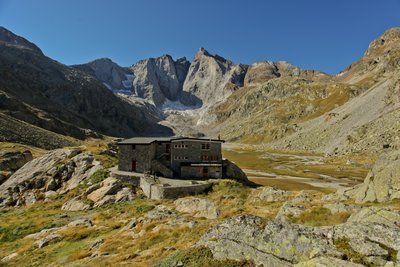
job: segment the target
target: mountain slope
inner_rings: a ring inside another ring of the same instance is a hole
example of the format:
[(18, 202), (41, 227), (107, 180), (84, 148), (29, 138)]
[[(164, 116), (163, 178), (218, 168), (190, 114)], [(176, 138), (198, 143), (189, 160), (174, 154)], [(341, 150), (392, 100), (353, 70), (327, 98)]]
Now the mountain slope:
[(59, 63), (43, 55), (40, 50), (34, 49), (29, 46), (22, 45), (18, 36), (7, 32), (8, 42), (0, 41), (0, 112), (6, 115), (60, 134), (82, 139), (86, 137), (88, 132), (93, 131), (109, 135), (118, 136), (147, 135), (157, 135), (170, 134), (171, 130), (157, 124), (158, 118), (142, 109), (126, 102), (116, 96), (95, 79), (75, 69)]
[(394, 28), (386, 31), (383, 35), (372, 42), (365, 54), (361, 59), (351, 65), (336, 78), (339, 81), (365, 88), (366, 91), (359, 96), (332, 110), (330, 114), (326, 114), (300, 125), (300, 131), (272, 145), (277, 148), (304, 149), (313, 149), (330, 154), (337, 153), (358, 153), (369, 152), (376, 153), (386, 149), (400, 149), (400, 127), (399, 123), (400, 103), (400, 28)]

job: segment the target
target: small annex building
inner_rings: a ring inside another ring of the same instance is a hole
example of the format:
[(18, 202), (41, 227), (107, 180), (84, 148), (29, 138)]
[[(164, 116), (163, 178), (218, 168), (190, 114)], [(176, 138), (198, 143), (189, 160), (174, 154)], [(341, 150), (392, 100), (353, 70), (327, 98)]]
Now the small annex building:
[(192, 138), (186, 137), (133, 137), (135, 138), (126, 139), (118, 143), (119, 151), (119, 170), (123, 171), (154, 174), (160, 176), (172, 178), (190, 179), (207, 178), (222, 178), (223, 167), (222, 152), (221, 146), (224, 141), (217, 139)]

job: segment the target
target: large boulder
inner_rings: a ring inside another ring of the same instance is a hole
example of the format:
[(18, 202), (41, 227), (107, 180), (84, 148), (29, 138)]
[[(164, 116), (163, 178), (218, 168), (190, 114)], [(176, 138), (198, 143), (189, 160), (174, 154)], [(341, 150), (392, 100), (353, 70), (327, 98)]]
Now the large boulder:
[(224, 178), (228, 178), (239, 181), (240, 182), (244, 184), (252, 185), (253, 183), (250, 181), (249, 181), (247, 176), (240, 167), (239, 167), (234, 163), (226, 159), (224, 160), (223, 161), (223, 168), (224, 172), (223, 175)]
[(355, 188), (353, 197), (358, 203), (371, 202), (384, 202), (396, 199), (400, 199), (400, 151), (395, 151), (388, 154), (382, 155), (375, 164), (373, 168), (369, 173), (364, 181), (362, 185)]
[[(214, 258), (221, 259), (227, 258), (236, 260), (251, 259), (257, 264), (262, 264), (266, 266), (290, 266), (301, 263), (299, 266), (310, 266), (303, 262), (309, 263), (322, 261), (323, 264), (316, 266), (351, 266), (352, 261), (367, 263), (373, 265), (400, 264), (400, 235), (399, 226), (393, 223), (385, 223), (383, 216), (379, 221), (374, 218), (370, 209), (366, 208), (343, 224), (333, 226), (313, 227), (287, 223), (280, 220), (273, 220), (266, 223), (262, 218), (251, 215), (242, 215), (229, 219), (207, 231), (196, 245), (206, 246), (212, 251)], [(376, 211), (378, 215), (386, 216), (394, 220), (400, 216), (399, 212), (386, 210), (384, 211)], [(339, 260), (333, 260), (331, 265), (322, 258), (334, 258)], [(347, 265), (341, 260), (348, 261)]]
[(85, 203), (82, 201), (80, 196), (79, 196), (70, 200), (64, 204), (63, 204), (61, 208), (62, 210), (73, 211), (80, 211), (90, 209), (91, 206), (89, 204)]
[(194, 217), (204, 217), (208, 219), (213, 219), (217, 218), (220, 212), (218, 208), (216, 206), (211, 200), (191, 197), (189, 198), (181, 198), (176, 200), (175, 202), (176, 210), (180, 212), (193, 214)]
[(339, 201), (351, 199), (354, 199), (356, 203), (377, 202), (386, 202), (397, 199), (400, 199), (400, 151), (391, 151), (393, 152), (385, 153), (377, 160), (372, 169), (368, 174), (363, 183), (352, 187), (339, 189), (336, 193), (330, 194), (324, 197), (323, 200), (330, 201)]
[(97, 202), (104, 198), (105, 196), (110, 195), (114, 195), (120, 190), (122, 186), (121, 182), (117, 179), (112, 177), (110, 177), (101, 182), (100, 187), (100, 188), (90, 193), (87, 197), (90, 201)]
[(59, 149), (53, 150), (38, 158), (32, 160), (19, 169), (8, 179), (4, 183), (0, 185), (0, 207), (17, 205), (31, 204), (35, 202), (37, 198), (37, 194), (49, 191), (55, 191), (58, 193), (64, 193), (77, 187), (79, 183), (90, 176), (93, 172), (93, 167), (99, 165), (92, 155), (87, 153), (82, 153), (82, 150), (78, 148), (72, 148), (68, 149)]
[(113, 177), (109, 177), (102, 181), (92, 186), (87, 189), (85, 194), (87, 199), (94, 202), (93, 207), (99, 207), (107, 204), (114, 203), (131, 201), (136, 198), (136, 193), (134, 189), (127, 187), (123, 187), (123, 183), (118, 179)]

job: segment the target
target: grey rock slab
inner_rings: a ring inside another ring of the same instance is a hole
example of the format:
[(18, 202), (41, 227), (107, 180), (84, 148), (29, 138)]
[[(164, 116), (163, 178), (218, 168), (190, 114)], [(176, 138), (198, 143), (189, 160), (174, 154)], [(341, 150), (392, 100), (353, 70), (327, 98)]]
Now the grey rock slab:
[(204, 217), (208, 219), (215, 219), (219, 216), (220, 212), (216, 205), (210, 200), (208, 199), (204, 199), (192, 197), (188, 197), (190, 198), (183, 198), (177, 199), (174, 203), (177, 211), (185, 213), (188, 213), (193, 214), (194, 217)]
[(19, 254), (15, 252), (2, 258), (0, 262), (5, 263), (18, 256)]
[(99, 201), (107, 195), (113, 195), (117, 193), (121, 188), (121, 183), (118, 179), (111, 177), (108, 178), (101, 182), (100, 187), (100, 188), (90, 193), (87, 197), (90, 200), (94, 202), (98, 202)]
[(309, 266), (318, 267), (361, 267), (365, 265), (363, 265), (351, 262), (342, 260), (337, 258), (329, 257), (319, 257), (298, 263), (293, 266), (298, 267), (311, 267)]
[(73, 211), (78, 211), (87, 210), (91, 208), (91, 206), (90, 205), (85, 203), (81, 200), (81, 196), (77, 196), (79, 197), (76, 197), (63, 204), (61, 208), (62, 210)]
[(265, 186), (258, 190), (254, 191), (251, 197), (250, 196), (250, 201), (255, 201), (259, 200), (267, 202), (283, 202), (287, 200), (292, 194), (292, 192), (286, 191), (267, 186)]

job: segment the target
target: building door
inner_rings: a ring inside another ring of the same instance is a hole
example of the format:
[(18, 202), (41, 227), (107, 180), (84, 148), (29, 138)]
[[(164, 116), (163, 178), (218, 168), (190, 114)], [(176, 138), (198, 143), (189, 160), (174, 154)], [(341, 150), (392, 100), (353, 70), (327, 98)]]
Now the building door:
[(209, 175), (208, 168), (207, 167), (203, 167), (202, 172), (202, 176), (204, 177), (208, 177)]
[(132, 160), (132, 172), (136, 172), (137, 163), (136, 160)]

